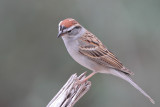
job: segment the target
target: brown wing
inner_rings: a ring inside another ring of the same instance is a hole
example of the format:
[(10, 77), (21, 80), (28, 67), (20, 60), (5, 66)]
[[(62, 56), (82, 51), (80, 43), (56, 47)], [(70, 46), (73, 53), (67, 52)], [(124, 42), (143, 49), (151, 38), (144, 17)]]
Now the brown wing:
[[(98, 38), (97, 38), (92, 34), (90, 32), (86, 32), (86, 34), (80, 38), (80, 43), (82, 44), (84, 44), (79, 47), (79, 52), (84, 55), (88, 57), (89, 59), (93, 60), (99, 64), (104, 66), (116, 69), (123, 72), (123, 73), (127, 74), (132, 75), (133, 73), (123, 66), (121, 62), (109, 51), (107, 49)], [(84, 43), (81, 43), (82, 42)]]

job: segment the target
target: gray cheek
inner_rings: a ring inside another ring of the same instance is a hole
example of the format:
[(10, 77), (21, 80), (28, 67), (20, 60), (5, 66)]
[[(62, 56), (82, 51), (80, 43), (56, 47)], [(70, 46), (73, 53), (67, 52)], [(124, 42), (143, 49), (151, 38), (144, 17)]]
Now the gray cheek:
[(74, 35), (79, 34), (77, 33), (81, 30), (77, 29), (72, 30), (69, 34), (70, 35)]

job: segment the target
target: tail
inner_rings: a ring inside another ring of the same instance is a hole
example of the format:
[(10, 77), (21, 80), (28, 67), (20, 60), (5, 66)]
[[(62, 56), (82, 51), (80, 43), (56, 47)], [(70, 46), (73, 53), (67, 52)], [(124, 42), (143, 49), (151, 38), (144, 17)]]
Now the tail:
[(155, 101), (145, 92), (134, 82), (133, 81), (130, 77), (122, 72), (117, 71), (113, 69), (112, 71), (111, 69), (111, 74), (112, 74), (123, 79), (127, 81), (138, 90), (145, 96), (154, 104), (155, 104)]

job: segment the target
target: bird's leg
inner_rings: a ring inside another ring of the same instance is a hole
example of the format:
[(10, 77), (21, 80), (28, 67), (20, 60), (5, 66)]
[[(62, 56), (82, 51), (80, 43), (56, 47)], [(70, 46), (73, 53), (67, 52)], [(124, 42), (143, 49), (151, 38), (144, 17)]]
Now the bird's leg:
[(78, 84), (81, 84), (85, 82), (93, 76), (93, 75), (97, 73), (98, 72), (92, 72), (92, 73), (82, 80), (80, 80), (79, 79)]

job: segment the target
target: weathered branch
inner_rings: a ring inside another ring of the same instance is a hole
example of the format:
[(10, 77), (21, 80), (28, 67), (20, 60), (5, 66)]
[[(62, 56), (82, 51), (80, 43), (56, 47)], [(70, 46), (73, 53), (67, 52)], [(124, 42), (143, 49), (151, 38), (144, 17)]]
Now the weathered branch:
[(85, 83), (79, 84), (76, 82), (79, 80), (83, 80), (86, 76), (86, 72), (82, 73), (78, 78), (77, 75), (78, 74), (73, 74), (66, 83), (60, 90), (56, 95), (49, 103), (46, 107), (73, 107), (76, 102), (89, 90), (91, 86), (91, 82), (89, 81), (83, 82)]

